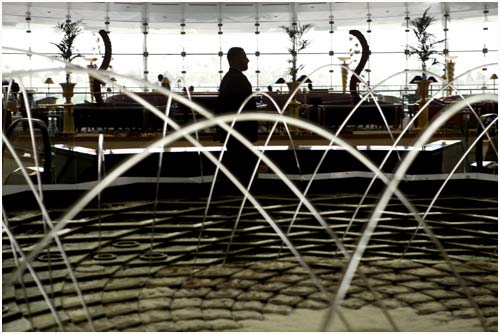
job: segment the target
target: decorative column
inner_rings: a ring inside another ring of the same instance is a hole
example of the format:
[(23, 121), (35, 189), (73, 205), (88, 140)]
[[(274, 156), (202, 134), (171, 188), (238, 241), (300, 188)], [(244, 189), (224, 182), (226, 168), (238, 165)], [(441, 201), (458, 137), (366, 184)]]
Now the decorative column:
[[(455, 63), (453, 60), (457, 58), (457, 56), (449, 56), (449, 55), (445, 57), (446, 61), (446, 67), (447, 79), (448, 83), (451, 83), (454, 79)], [(452, 93), (452, 87), (450, 86), (448, 86), (447, 91), (447, 96), (450, 96)]]
[[(290, 102), (287, 108), (287, 115), (295, 118), (299, 118), (300, 111), (300, 107), (301, 103), (296, 99), (297, 95), (300, 91), (301, 90), (297, 90), (297, 92)], [(300, 84), (300, 82), (298, 81), (295, 81), (291, 82), (286, 82), (290, 94), (292, 94), (297, 88)], [(289, 126), (290, 131), (294, 134), (298, 134), (299, 130), (299, 128), (295, 126)]]
[(342, 93), (345, 94), (346, 92), (347, 83), (348, 71), (348, 64), (347, 62), (352, 58), (350, 57), (338, 57), (339, 60), (343, 62), (341, 70), (342, 86)]
[[(418, 80), (417, 83), (419, 98), (417, 101), (419, 108), (423, 107), (427, 101), (428, 96), (429, 92), (429, 88), (430, 84), (434, 81), (428, 80)], [(423, 129), (427, 127), (429, 122), (429, 118), (428, 113), (429, 111), (427, 106), (420, 114), (418, 118), (418, 128)]]
[(76, 83), (66, 83), (60, 83), (63, 90), (63, 95), (65, 99), (63, 117), (63, 134), (74, 134), (74, 106), (71, 100), (74, 94), (74, 88)]

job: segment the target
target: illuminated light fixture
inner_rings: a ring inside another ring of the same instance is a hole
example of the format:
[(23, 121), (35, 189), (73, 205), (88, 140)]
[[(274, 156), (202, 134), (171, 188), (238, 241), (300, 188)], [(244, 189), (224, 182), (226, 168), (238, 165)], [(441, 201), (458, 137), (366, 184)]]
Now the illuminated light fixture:
[(493, 80), (493, 90), (494, 92), (496, 88), (495, 87), (496, 81), (498, 78), (498, 77), (496, 73), (493, 73), (490, 78), (490, 80)]
[(50, 85), (55, 83), (54, 82), (52, 79), (53, 78), (48, 77), (44, 82), (46, 85), (47, 83), (48, 91), (47, 96), (51, 95), (50, 94)]

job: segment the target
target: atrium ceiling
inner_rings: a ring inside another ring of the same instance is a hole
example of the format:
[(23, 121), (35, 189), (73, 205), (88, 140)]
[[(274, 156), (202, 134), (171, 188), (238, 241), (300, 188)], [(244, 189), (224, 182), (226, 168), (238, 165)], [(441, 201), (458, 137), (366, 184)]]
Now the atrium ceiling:
[(430, 6), (429, 13), (438, 18), (442, 18), (444, 13), (448, 12), (451, 20), (464, 20), (484, 17), (483, 11), (487, 8), (490, 19), (498, 14), (498, 2), (492, 2), (2, 2), (3, 26), (22, 28), (26, 25), (27, 14), (31, 17), (31, 24), (52, 25), (70, 14), (72, 19), (81, 19), (88, 29), (103, 29), (107, 17), (112, 28), (130, 28), (133, 22), (139, 26), (147, 20), (151, 29), (159, 29), (179, 25), (184, 21), (188, 30), (190, 24), (195, 24), (198, 29), (217, 29), (216, 23), (242, 23), (224, 26), (224, 30), (248, 31), (248, 24), (253, 24), (257, 20), (262, 23), (268, 22), (285, 24), (295, 17), (300, 21), (314, 23), (317, 30), (329, 30), (331, 17), (335, 27), (358, 25), (370, 16), (374, 23), (403, 23), (407, 12), (410, 17), (420, 16)]

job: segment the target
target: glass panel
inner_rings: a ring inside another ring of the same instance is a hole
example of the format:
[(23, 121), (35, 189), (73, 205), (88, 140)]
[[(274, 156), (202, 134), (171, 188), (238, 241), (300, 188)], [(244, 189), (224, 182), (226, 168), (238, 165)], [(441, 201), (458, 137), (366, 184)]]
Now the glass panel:
[[(250, 61), (246, 75), (255, 87), (265, 88), (281, 77), (287, 78), (289, 40), (280, 26), (288, 22), (259, 22), (261, 34), (255, 35), (254, 21), (236, 22), (226, 19), (222, 28), (223, 35), (218, 35), (217, 22), (187, 23), (185, 35), (181, 35), (179, 23), (162, 24), (161, 29), (151, 24), (148, 36), (148, 79), (155, 84), (159, 73), (165, 74), (173, 80), (184, 76), (190, 84), (203, 91), (216, 90), (220, 81), (219, 68), (226, 72), (228, 68), (226, 56), (219, 58), (217, 54), (221, 48), (225, 54), (231, 46), (244, 46)], [(355, 26), (335, 26), (335, 32), (331, 35), (318, 20), (305, 38), (310, 41), (310, 46), (299, 55), (299, 64), (305, 64), (303, 73), (309, 73), (322, 65), (341, 64), (337, 57), (347, 55), (355, 47), (356, 39), (350, 41), (349, 29), (359, 29), (368, 40), (372, 53), (368, 66), (371, 70), (370, 85), (375, 85), (388, 75), (406, 68), (418, 70), (421, 66), (417, 57), (413, 56), (407, 60), (403, 53), (407, 36), (410, 46), (415, 43), (413, 32), (405, 33), (404, 19), (399, 23), (387, 24), (375, 17), (371, 27), (373, 33), (367, 34), (368, 25), (364, 21)], [(457, 56), (455, 68), (455, 77), (471, 68), (472, 64), (479, 65), (498, 61), (498, 27), (494, 15), (485, 23), (483, 17), (468, 19), (453, 19), (453, 14), (449, 23), (448, 46), (451, 55)], [(64, 72), (61, 65), (48, 59), (34, 55), (31, 60), (26, 56), (11, 55), (6, 51), (3, 55), (3, 72), (29, 69), (33, 70), (55, 68), (41, 73), (36, 72), (23, 76), (23, 83), (37, 92), (54, 94), (61, 91), (57, 84), (64, 81)], [(127, 29), (113, 26), (111, 36), (113, 51), (112, 67), (115, 71), (143, 79), (143, 36), (140, 24), (135, 24)], [(26, 34), (24, 27), (3, 27), (2, 32), (3, 45), (33, 50), (51, 56), (57, 54), (58, 50), (52, 43), (60, 41), (61, 35), (54, 29), (55, 23), (48, 25), (32, 23), (32, 34)], [(493, 67), (485, 70), (476, 70), (457, 79), (457, 84), (464, 86), (471, 92), (475, 89), (492, 86), (493, 82), (489, 79), (494, 71)], [(95, 30), (87, 30), (74, 41), (78, 49), (85, 55), (98, 55), (103, 52)], [(328, 66), (314, 74), (314, 88), (341, 87), (340, 68), (334, 67), (334, 73), (330, 74)], [(76, 91), (82, 93), (88, 90), (88, 76), (73, 73), (72, 80), (77, 83)], [(430, 29), (438, 38), (443, 38), (443, 20), (439, 19)], [(443, 76), (444, 63), (442, 56), (438, 56), (439, 63), (429, 69), (437, 76)], [(402, 75), (388, 81), (387, 86), (399, 86), (404, 84), (406, 76)], [(56, 84), (48, 86), (44, 84), (46, 77), (51, 77)], [(75, 59), (74, 64), (84, 66), (88, 64), (82, 59)], [(122, 82), (125, 86), (141, 89), (131, 82)], [(179, 55), (184, 49), (188, 55), (184, 58)], [(262, 55), (258, 58), (254, 55), (257, 48)], [(333, 58), (327, 54), (331, 49), (335, 52)], [(482, 50), (486, 46), (489, 52), (483, 55)], [(463, 38), (472, 34), (477, 38)], [(257, 68), (261, 72), (257, 81)], [(368, 80), (366, 70), (363, 75)]]

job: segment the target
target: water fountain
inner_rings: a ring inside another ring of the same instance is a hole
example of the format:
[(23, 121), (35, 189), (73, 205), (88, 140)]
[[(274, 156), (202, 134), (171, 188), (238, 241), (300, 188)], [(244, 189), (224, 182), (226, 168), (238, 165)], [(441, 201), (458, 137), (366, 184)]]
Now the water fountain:
[[(153, 87), (169, 99), (163, 112), (129, 90), (123, 92), (165, 123), (161, 136), (109, 169), (105, 138), (100, 134), (94, 154), (97, 158), (96, 179), (92, 182), (64, 185), (42, 183), (31, 115), (27, 102), (29, 140), (37, 175), (34, 179), (7, 134), (2, 134), (4, 149), (18, 166), (27, 185), (4, 185), (3, 229), (4, 233), (3, 272), (3, 331), (172, 331), (273, 330), (272, 322), (285, 326), (280, 314), (292, 324), (305, 323), (306, 331), (331, 330), (415, 330), (414, 318), (421, 319), (420, 328), (429, 330), (446, 329), (461, 321), (467, 330), (497, 330), (497, 215), (496, 175), (476, 173), (455, 173), (475, 146), (475, 141), (457, 156), (449, 173), (436, 175), (414, 175), (409, 171), (418, 156), (449, 148), (446, 139), (433, 144), (430, 139), (453, 115), (482, 101), (499, 101), (497, 96), (484, 94), (465, 98), (446, 109), (409, 145), (399, 145), (410, 123), (395, 140), (386, 121), (390, 145), (380, 163), (372, 161), (364, 154), (375, 147), (363, 149), (349, 144), (340, 134), (348, 119), (335, 133), (302, 120), (285, 116), (276, 103), (276, 113), (240, 113), (215, 116), (189, 99), (163, 88)], [(231, 127), (239, 120), (260, 120), (273, 124), (262, 148), (253, 151), (258, 158), (250, 184), (242, 184), (222, 165), (223, 148), (216, 150), (204, 146), (196, 133), (218, 125), (251, 149), (251, 144)], [(300, 175), (283, 172), (270, 153), (273, 133), (279, 123), (309, 131), (327, 142), (312, 174), (307, 174), (299, 158), (293, 135), (287, 134)], [(328, 152), (343, 150), (364, 167), (363, 178), (371, 181), (365, 191), (349, 192), (335, 190), (319, 171)], [(201, 182), (174, 183), (161, 173), (170, 167), (166, 147), (181, 139), (186, 140), (199, 159)], [(184, 104), (199, 116), (191, 123), (181, 128), (168, 113), (172, 102)], [(127, 172), (156, 154), (158, 159), (150, 179), (134, 178)], [(73, 73), (80, 71), (112, 86), (111, 77), (123, 77), (116, 73), (103, 74), (95, 70), (73, 67)], [(218, 173), (223, 173), (241, 193), (228, 195), (218, 191)], [(28, 193), (36, 204), (19, 210), (14, 201)], [(358, 310), (366, 318), (375, 306), (378, 320), (360, 324)], [(256, 171), (261, 163), (269, 168), (271, 177), (265, 180)], [(397, 156), (398, 164), (389, 172), (384, 168), (389, 156)], [(203, 166), (202, 158), (213, 164), (213, 178)], [(4, 77), (16, 77), (21, 84), (24, 72), (4, 73)], [(480, 138), (498, 123), (496, 119), (483, 128)], [(352, 116), (376, 86), (352, 110)], [(311, 321), (296, 320), (304, 314), (310, 317)], [(482, 188), (463, 190), (471, 184)], [(148, 82), (136, 81), (139, 86), (147, 86)], [(313, 188), (321, 179), (324, 186)]]

